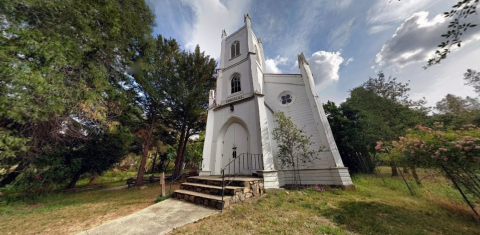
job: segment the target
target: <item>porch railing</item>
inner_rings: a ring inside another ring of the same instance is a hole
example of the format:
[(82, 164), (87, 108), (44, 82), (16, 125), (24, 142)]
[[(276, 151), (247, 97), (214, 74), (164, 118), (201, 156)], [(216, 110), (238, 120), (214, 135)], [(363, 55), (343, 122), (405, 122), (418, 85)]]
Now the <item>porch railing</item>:
[[(243, 171), (248, 170), (246, 171), (257, 170), (263, 170), (264, 166), (263, 165), (263, 154), (242, 153), (233, 159), (223, 167), (221, 171), (222, 177), (222, 213), (224, 206), (224, 195), (225, 187), (231, 184), (236, 177)], [(227, 176), (227, 179), (224, 177)]]

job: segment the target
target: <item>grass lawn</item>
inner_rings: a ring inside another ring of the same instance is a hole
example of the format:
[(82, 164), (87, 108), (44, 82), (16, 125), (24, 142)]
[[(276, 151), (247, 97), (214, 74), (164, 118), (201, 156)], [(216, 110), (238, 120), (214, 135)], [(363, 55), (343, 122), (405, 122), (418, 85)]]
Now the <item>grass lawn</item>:
[[(388, 176), (388, 168), (382, 168), (384, 176), (362, 175), (352, 176), (357, 189), (353, 191), (332, 191), (320, 193), (310, 189), (300, 191), (294, 190), (270, 193), (258, 199), (235, 205), (224, 212), (172, 231), (173, 234), (456, 234), (480, 234), (480, 224), (473, 219), (473, 214), (465, 204), (457, 191), (447, 185), (448, 181), (441, 176), (431, 177), (424, 170), (419, 170), (420, 177), (425, 178), (421, 187), (417, 186), (411, 178), (410, 174), (406, 174), (415, 196), (411, 196), (401, 177), (392, 178)], [(0, 234), (72, 234), (132, 213), (153, 204), (160, 193), (160, 185), (156, 183), (143, 190), (135, 189), (126, 189), (111, 191), (102, 189), (69, 193), (61, 193), (41, 198), (34, 205), (21, 202), (7, 203), (0, 201)], [(97, 183), (104, 183), (110, 186), (124, 185), (131, 173), (108, 173), (99, 178)]]
[[(473, 214), (462, 200), (458, 192), (445, 184), (445, 179), (439, 176), (426, 178), (422, 187), (417, 186), (410, 178), (409, 182), (414, 191), (414, 196), (411, 196), (402, 179), (397, 178), (362, 175), (357, 175), (352, 178), (357, 189), (353, 191), (337, 191), (320, 193), (310, 189), (299, 191), (294, 190), (268, 194), (258, 200), (236, 205), (220, 214), (215, 215), (193, 224), (174, 230), (172, 234), (403, 234), (480, 234), (480, 224), (473, 219)], [(426, 173), (419, 170), (420, 177), (425, 177)]]
[[(5, 201), (0, 201), (0, 234), (74, 234), (83, 230), (94, 227), (111, 220), (125, 216), (149, 206), (153, 204), (161, 192), (161, 188), (158, 182), (154, 184), (147, 184), (147, 188), (142, 190), (138, 189), (125, 189), (110, 191), (102, 189), (83, 191), (72, 193), (60, 193), (44, 197), (40, 199), (33, 204), (29, 204), (21, 202), (15, 202), (7, 204)], [(96, 183), (105, 183), (109, 187), (125, 185), (125, 179), (136, 174), (123, 172), (117, 173), (107, 172), (106, 174), (98, 178)], [(88, 179), (79, 182), (79, 186), (85, 185)], [(178, 188), (178, 184), (173, 186), (172, 191)]]

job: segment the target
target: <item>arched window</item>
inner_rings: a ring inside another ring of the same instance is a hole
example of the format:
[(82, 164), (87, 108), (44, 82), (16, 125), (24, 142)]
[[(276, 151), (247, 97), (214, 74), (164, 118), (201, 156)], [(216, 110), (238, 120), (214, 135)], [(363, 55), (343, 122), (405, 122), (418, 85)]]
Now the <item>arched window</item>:
[(256, 59), (260, 64), (260, 60), (258, 50), (256, 45), (255, 47)]
[(239, 55), (240, 55), (240, 45), (239, 41), (236, 41), (232, 43), (231, 48), (231, 58), (233, 58)]
[(240, 78), (240, 76), (238, 75), (236, 75), (232, 78), (231, 83), (231, 92), (232, 94), (237, 92), (241, 91)]

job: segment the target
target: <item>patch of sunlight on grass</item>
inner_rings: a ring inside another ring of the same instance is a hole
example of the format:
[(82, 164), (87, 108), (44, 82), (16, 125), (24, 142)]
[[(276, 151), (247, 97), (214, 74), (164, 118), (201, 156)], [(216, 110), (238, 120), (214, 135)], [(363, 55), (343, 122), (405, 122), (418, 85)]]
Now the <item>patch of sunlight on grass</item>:
[[(86, 229), (94, 227), (107, 221), (127, 215), (142, 209), (154, 203), (160, 193), (160, 184), (147, 184), (147, 188), (142, 190), (136, 189), (125, 189), (105, 191), (104, 188), (92, 190), (69, 193), (58, 193), (43, 197), (31, 204), (19, 201), (8, 204), (4, 201), (0, 201), (0, 234), (23, 234), (27, 233), (34, 234), (40, 233), (53, 234), (67, 234), (76, 233)], [(108, 173), (98, 178), (99, 182), (104, 182), (110, 185), (109, 181), (122, 180), (118, 182), (125, 186), (124, 178), (132, 176), (132, 173)], [(172, 190), (178, 189), (178, 185), (175, 185)]]
[[(370, 175), (356, 175), (352, 177), (357, 190), (351, 191), (338, 191), (319, 193), (313, 190), (307, 189), (302, 191), (292, 190), (269, 194), (255, 201), (236, 205), (217, 216), (210, 217), (196, 223), (175, 230), (173, 234), (266, 234), (423, 234), (480, 234), (480, 229), (467, 206), (456, 196), (452, 200), (448, 199), (456, 192), (443, 181), (425, 181), (423, 186), (419, 186), (411, 179), (406, 179), (414, 192), (414, 196), (411, 195), (402, 178), (385, 176), (381, 177)], [(431, 200), (434, 198), (441, 199), (453, 204), (445, 205)], [(208, 230), (198, 230), (200, 225)], [(249, 223), (240, 223), (245, 220)]]

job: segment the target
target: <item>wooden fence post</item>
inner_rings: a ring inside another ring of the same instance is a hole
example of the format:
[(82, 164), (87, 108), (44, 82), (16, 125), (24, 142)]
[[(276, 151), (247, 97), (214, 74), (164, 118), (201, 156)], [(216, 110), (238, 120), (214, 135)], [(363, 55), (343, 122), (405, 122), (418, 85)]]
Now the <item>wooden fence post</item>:
[(160, 180), (162, 189), (162, 194), (161, 194), (163, 198), (165, 195), (165, 176), (164, 172), (162, 172), (161, 181)]

